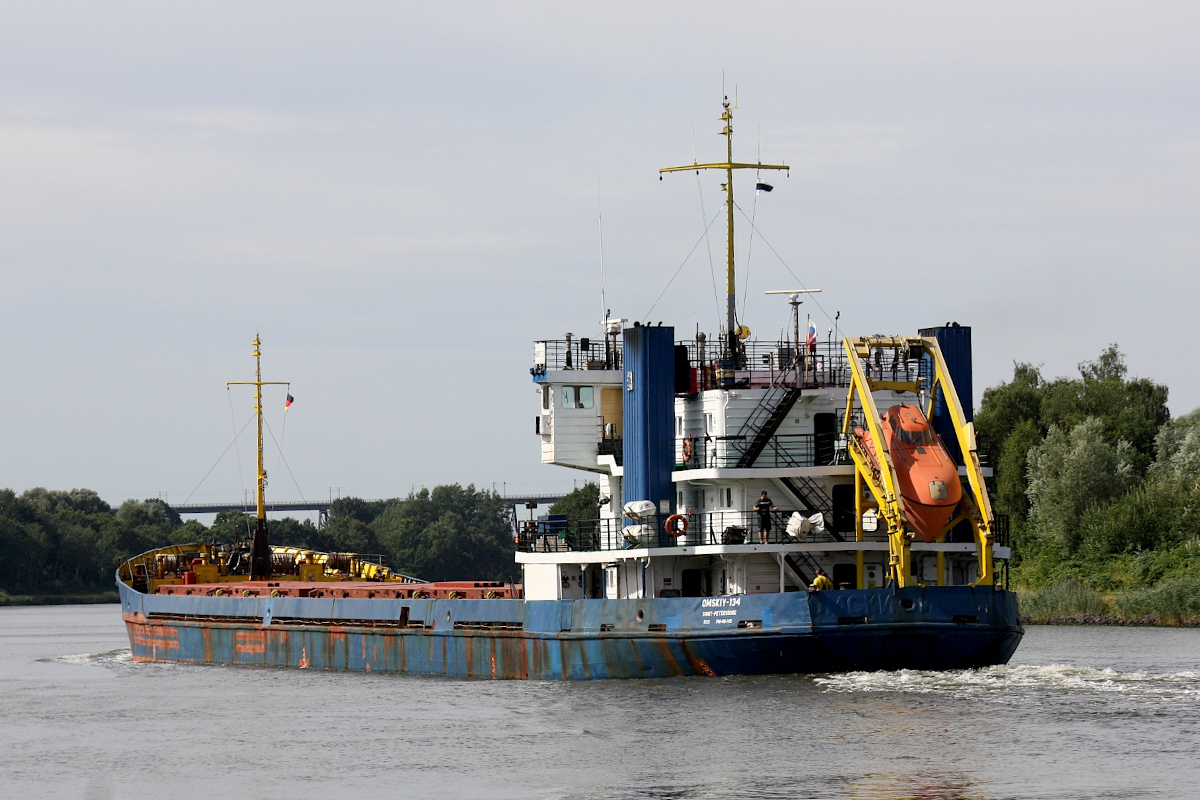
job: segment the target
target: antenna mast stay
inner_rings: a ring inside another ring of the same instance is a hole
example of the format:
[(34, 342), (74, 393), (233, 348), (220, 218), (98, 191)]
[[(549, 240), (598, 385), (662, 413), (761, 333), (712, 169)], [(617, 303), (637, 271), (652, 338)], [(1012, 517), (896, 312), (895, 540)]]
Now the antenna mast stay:
[(706, 163), (664, 168), (660, 169), (660, 181), (663, 173), (717, 169), (726, 171), (725, 185), (727, 220), (727, 303), (726, 326), (724, 334), (726, 357), (740, 361), (742, 351), (740, 333), (748, 333), (740, 330), (736, 318), (736, 298), (734, 244), (734, 212), (733, 171), (741, 169), (763, 170), (768, 169), (791, 171), (787, 165), (775, 165), (735, 162), (732, 156), (733, 112), (737, 107), (725, 96), (722, 103), (723, 113), (718, 119), (726, 124), (719, 134), (726, 137), (727, 160), (722, 163)]
[(255, 386), (254, 402), (257, 422), (257, 459), (256, 526), (251, 553), (251, 580), (268, 579), (272, 571), (271, 552), (266, 524), (265, 491), (267, 476), (264, 466), (263, 414), (262, 387), (268, 385), (281, 385), (290, 387), (290, 382), (265, 382), (261, 380), (261, 344), (259, 335), (256, 331), (253, 355), (256, 362), (255, 381), (228, 382), (226, 386), (239, 385)]

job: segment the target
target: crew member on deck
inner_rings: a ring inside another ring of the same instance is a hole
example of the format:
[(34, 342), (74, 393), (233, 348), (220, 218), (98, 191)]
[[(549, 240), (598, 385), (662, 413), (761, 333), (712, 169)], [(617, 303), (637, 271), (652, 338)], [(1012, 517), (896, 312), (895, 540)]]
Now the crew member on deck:
[(834, 588), (831, 580), (821, 568), (818, 568), (815, 579), (809, 587), (810, 590), (830, 590)]
[(762, 491), (760, 500), (754, 505), (759, 517), (759, 527), (760, 543), (767, 544), (771, 528), (771, 512), (780, 510), (776, 507), (775, 508), (766, 491)]

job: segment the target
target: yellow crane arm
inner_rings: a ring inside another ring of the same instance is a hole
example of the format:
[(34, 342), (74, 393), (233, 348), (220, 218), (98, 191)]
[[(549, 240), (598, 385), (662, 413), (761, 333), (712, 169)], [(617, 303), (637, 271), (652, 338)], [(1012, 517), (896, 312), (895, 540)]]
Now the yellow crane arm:
[(935, 338), (925, 338), (925, 348), (934, 363), (934, 380), (931, 389), (931, 412), (933, 408), (933, 398), (938, 390), (947, 408), (963, 457), (967, 479), (971, 490), (971, 497), (976, 514), (971, 515), (970, 521), (975, 532), (979, 564), (979, 574), (976, 585), (993, 585), (995, 580), (992, 551), (994, 534), (994, 517), (979, 461), (974, 426), (966, 420), (948, 368)]
[[(875, 448), (884, 488), (891, 497), (892, 502), (900, 504), (900, 496), (895, 468), (880, 426), (880, 416), (873, 397), (871, 383), (862, 368), (861, 362), (850, 341), (846, 340), (845, 344), (851, 373), (851, 386), (849, 391), (847, 413), (844, 420), (844, 434), (851, 436), (850, 423), (853, 400), (856, 392)], [(902, 506), (897, 505), (901, 517), (903, 513)]]
[[(843, 426), (844, 439), (861, 481), (868, 486), (887, 525), (889, 546), (889, 571), (896, 586), (904, 587), (911, 582), (911, 548), (907, 520), (894, 464), (880, 424), (880, 416), (874, 400), (872, 382), (863, 369), (861, 359), (869, 356), (872, 340), (861, 338), (857, 340), (843, 339), (851, 374)], [(875, 452), (874, 464), (851, 432), (851, 421), (856, 395), (862, 409)], [(860, 520), (866, 509), (862, 492), (856, 494), (856, 513)]]

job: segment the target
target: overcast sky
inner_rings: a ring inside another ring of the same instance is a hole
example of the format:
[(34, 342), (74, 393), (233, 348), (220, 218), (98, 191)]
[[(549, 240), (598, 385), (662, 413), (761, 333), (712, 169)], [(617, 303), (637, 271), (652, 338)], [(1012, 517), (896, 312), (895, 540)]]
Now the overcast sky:
[[(737, 84), (736, 154), (794, 167), (771, 194), (754, 198), (752, 174), (738, 179), (739, 202), (761, 230), (753, 243), (739, 214), (739, 270), (750, 272), (745, 321), (768, 338), (786, 321), (786, 301), (761, 294), (803, 283), (822, 290), (817, 322), (840, 310), (842, 333), (903, 333), (952, 320), (974, 327), (976, 393), (1010, 376), (1014, 359), (1041, 364), (1045, 375), (1075, 374), (1075, 365), (1118, 341), (1133, 373), (1168, 384), (1174, 414), (1200, 406), (1200, 374), (1193, 362), (1200, 243), (1199, 6), (1185, 3), (761, 3), (749, 4), (173, 3), (0, 3), (0, 487), (94, 488), (112, 503), (128, 497), (236, 501), (252, 484), (250, 436), (217, 462), (251, 412), (250, 393), (223, 384), (252, 377), (251, 340), (262, 330), (265, 379), (293, 381), (284, 448), (292, 476), (268, 448), (273, 497), (396, 496), (415, 486), (457, 482), (524, 490), (568, 487), (579, 474), (539, 464), (531, 340), (594, 333), (601, 313), (597, 204), (603, 204), (607, 301), (615, 316), (643, 317), (702, 232), (701, 193), (691, 172), (658, 180), (658, 167), (717, 158), (722, 69), (730, 95)], [(650, 317), (687, 331), (718, 326), (707, 250), (702, 243)], [(707, 215), (719, 210), (717, 174), (700, 178)], [(283, 436), (282, 391), (267, 394), (272, 432)], [(711, 241), (719, 271), (724, 239), (718, 224)]]

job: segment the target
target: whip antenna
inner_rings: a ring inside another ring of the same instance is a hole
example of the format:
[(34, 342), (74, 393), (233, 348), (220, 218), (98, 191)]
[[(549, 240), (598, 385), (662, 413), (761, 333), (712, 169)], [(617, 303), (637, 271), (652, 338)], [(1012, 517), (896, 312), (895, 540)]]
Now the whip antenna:
[(602, 316), (607, 316), (607, 310), (605, 280), (605, 266), (604, 249), (601, 192), (600, 175), (600, 146), (598, 142), (597, 149), (597, 199), (600, 255)]

